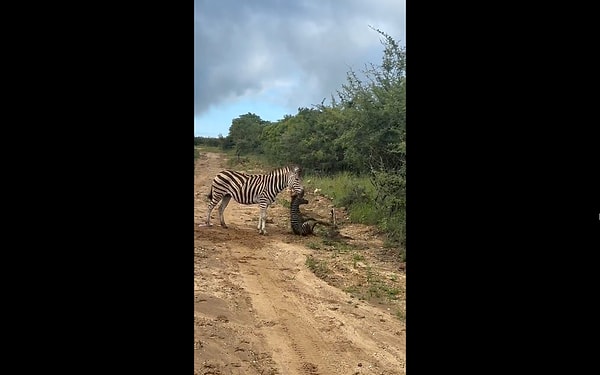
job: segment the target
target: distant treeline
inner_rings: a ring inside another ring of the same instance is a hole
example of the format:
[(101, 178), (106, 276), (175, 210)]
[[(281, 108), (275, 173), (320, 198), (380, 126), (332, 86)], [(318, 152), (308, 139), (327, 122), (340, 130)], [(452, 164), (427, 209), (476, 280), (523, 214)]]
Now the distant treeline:
[[(406, 48), (400, 46), (392, 37), (377, 29), (384, 48), (381, 65), (369, 64), (358, 74), (352, 70), (347, 73), (347, 82), (332, 96), (330, 105), (315, 105), (311, 108), (299, 108), (296, 115), (287, 115), (281, 120), (273, 122), (263, 120), (256, 114), (248, 113), (233, 119), (227, 136), (214, 138), (196, 137), (195, 144), (219, 147), (225, 150), (232, 150), (239, 156), (252, 154), (260, 156), (276, 166), (294, 163), (301, 165), (306, 173), (322, 176), (331, 176), (341, 172), (350, 173), (358, 177), (368, 177), (374, 188), (372, 203), (382, 214), (383, 221), (404, 227), (406, 167)], [(396, 240), (404, 243), (404, 229)]]
[(225, 149), (231, 148), (234, 146), (229, 137), (227, 137), (227, 140), (232, 144), (225, 144), (226, 139), (221, 135), (220, 134), (217, 138), (209, 137), (203, 137), (199, 136), (194, 138), (194, 145), (201, 145), (213, 147), (219, 147)]

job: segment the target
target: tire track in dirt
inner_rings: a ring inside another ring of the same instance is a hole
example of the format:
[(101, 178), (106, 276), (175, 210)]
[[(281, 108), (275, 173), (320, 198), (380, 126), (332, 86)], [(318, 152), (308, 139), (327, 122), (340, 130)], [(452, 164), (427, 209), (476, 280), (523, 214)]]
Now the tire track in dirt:
[(274, 359), (285, 366), (283, 369), (284, 373), (325, 374), (332, 374), (336, 372), (330, 367), (330, 356), (335, 354), (336, 348), (330, 346), (322, 336), (318, 329), (314, 327), (306, 316), (312, 313), (306, 309), (305, 304), (300, 301), (294, 293), (290, 293), (291, 289), (289, 285), (294, 280), (287, 277), (281, 270), (286, 270), (273, 262), (270, 257), (265, 257), (253, 264), (247, 264), (240, 267), (242, 276), (252, 297), (252, 304), (256, 309), (258, 318), (262, 321), (268, 321), (273, 317), (277, 317), (275, 325), (267, 332), (268, 342), (275, 345), (279, 351), (278, 355), (274, 355)]
[(279, 353), (272, 356), (279, 363), (287, 361), (283, 373), (317, 374), (338, 374), (353, 373), (359, 363), (369, 366), (373, 371), (392, 368), (392, 371), (370, 372), (363, 368), (360, 373), (370, 373), (401, 374), (405, 365), (403, 347), (399, 342), (400, 334), (393, 315), (383, 313), (378, 309), (365, 305), (359, 308), (347, 304), (348, 297), (342, 292), (320, 280), (304, 267), (305, 255), (311, 251), (300, 246), (287, 244), (262, 249), (269, 255), (239, 269), (248, 291), (251, 292), (252, 304), (261, 320), (277, 317), (277, 327), (266, 333), (268, 342), (279, 348)]

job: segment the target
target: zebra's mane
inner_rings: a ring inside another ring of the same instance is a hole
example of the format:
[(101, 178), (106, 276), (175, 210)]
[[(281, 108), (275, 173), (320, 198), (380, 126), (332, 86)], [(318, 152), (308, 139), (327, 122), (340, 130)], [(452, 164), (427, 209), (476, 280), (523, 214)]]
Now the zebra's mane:
[(301, 167), (294, 165), (290, 165), (292, 166), (286, 166), (275, 169), (268, 172), (262, 173), (250, 173), (238, 171), (235, 172), (249, 177), (252, 176), (268, 175), (272, 175), (293, 172), (298, 173), (299, 176), (301, 176), (302, 171)]
[(294, 172), (300, 174), (302, 170), (299, 166), (293, 165), (289, 166), (286, 166), (278, 168), (264, 174), (266, 174), (271, 175), (283, 172), (287, 173), (288, 172)]

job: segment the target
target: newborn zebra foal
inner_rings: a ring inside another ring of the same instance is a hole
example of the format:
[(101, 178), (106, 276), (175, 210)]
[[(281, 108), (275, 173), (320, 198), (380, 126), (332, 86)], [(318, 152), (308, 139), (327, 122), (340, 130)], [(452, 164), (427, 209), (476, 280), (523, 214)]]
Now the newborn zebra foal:
[(307, 220), (303, 221), (300, 211), (299, 206), (303, 204), (307, 204), (309, 201), (303, 198), (303, 192), (300, 194), (292, 195), (292, 200), (290, 206), (291, 224), (294, 234), (305, 236), (307, 235), (314, 234), (313, 230), (317, 223), (325, 225), (329, 225), (328, 223), (312, 219)]

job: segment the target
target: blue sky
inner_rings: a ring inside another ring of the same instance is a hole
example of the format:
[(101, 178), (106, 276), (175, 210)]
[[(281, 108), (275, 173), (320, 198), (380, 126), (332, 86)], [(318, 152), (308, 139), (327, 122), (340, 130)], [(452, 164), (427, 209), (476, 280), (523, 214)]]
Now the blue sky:
[(383, 50), (379, 35), (368, 26), (380, 29), (390, 35), (402, 45), (406, 45), (406, 0), (344, 0), (255, 0), (251, 1), (229, 0), (194, 0), (194, 136), (216, 137), (219, 133), (226, 137), (232, 120), (243, 114), (255, 113), (264, 120), (276, 121), (287, 115), (295, 115), (299, 107), (311, 107), (325, 99), (325, 105), (346, 80), (346, 73), (351, 69), (359, 72), (369, 63), (380, 64)]

